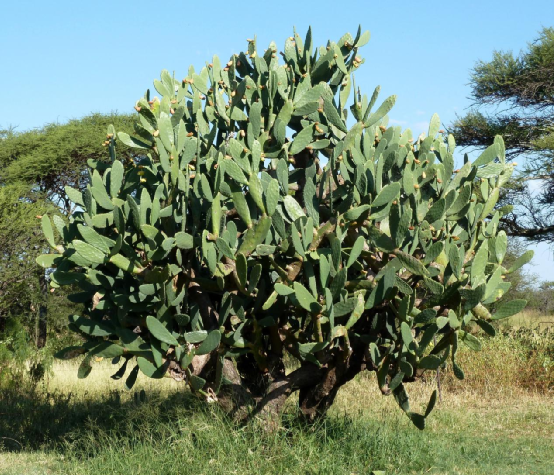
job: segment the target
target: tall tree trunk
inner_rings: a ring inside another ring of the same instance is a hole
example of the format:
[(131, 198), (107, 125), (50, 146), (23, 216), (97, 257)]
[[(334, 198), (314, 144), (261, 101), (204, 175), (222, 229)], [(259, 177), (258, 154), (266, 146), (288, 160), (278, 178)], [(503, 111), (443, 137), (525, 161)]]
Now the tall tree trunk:
[(39, 279), (40, 301), (39, 306), (37, 328), (36, 341), (36, 345), (38, 349), (42, 348), (46, 345), (47, 331), (47, 307), (48, 287), (46, 277), (43, 269), (39, 269)]

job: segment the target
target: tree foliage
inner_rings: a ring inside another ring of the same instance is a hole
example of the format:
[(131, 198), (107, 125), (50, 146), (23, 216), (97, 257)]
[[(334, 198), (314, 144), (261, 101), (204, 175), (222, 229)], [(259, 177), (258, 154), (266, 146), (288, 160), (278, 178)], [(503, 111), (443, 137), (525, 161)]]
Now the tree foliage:
[(3, 326), (7, 317), (18, 315), (27, 321), (36, 319), (28, 317), (36, 315), (40, 305), (44, 303), (39, 287), (38, 275), (40, 271), (35, 262), (35, 257), (45, 251), (45, 239), (40, 230), (40, 220), (35, 216), (44, 214), (48, 211), (48, 207), (44, 201), (33, 201), (30, 197), (31, 193), (26, 185), (17, 185), (0, 186), (0, 318), (4, 320), (0, 325)]
[(539, 241), (554, 242), (554, 40), (554, 28), (544, 28), (537, 39), (517, 56), (510, 52), (494, 52), (492, 61), (479, 61), (474, 68), (470, 82), (472, 89), (471, 96), (474, 102), (474, 108), (454, 123), (450, 129), (459, 145), (483, 148), (493, 143), (495, 136), (499, 134), (504, 137), (508, 159), (513, 159), (519, 156), (525, 161), (525, 166), (500, 201), (514, 205), (514, 210), (501, 221), (509, 234)]
[[(64, 188), (68, 184), (83, 190), (89, 180), (86, 162), (106, 159), (105, 146), (105, 131), (108, 124), (115, 123), (123, 130), (132, 131), (132, 116), (111, 114), (107, 115), (94, 114), (78, 120), (72, 120), (65, 124), (49, 124), (37, 130), (19, 132), (13, 127), (0, 131), (0, 333), (5, 326), (7, 318), (19, 319), (31, 340), (42, 346), (46, 338), (46, 312), (48, 307), (50, 311), (49, 322), (53, 332), (67, 325), (65, 319), (69, 310), (64, 291), (46, 293), (44, 270), (35, 263), (35, 257), (49, 248), (40, 229), (40, 216), (48, 212), (62, 220), (73, 211)], [(125, 154), (125, 146), (120, 153)]]
[[(85, 304), (84, 314), (70, 316), (70, 327), (87, 339), (85, 344), (62, 351), (60, 357), (84, 356), (78, 374), (84, 378), (92, 371), (93, 356), (112, 357), (119, 368), (114, 376), (132, 387), (139, 371), (154, 379), (168, 375), (189, 385), (196, 394), (242, 416), (279, 414), (287, 398), (298, 390), (300, 410), (310, 421), (324, 414), (342, 386), (363, 371), (375, 371), (382, 394), (392, 394), (405, 414), (421, 429), (436, 400), (433, 393), (424, 415), (411, 410), (405, 385), (450, 358), (459, 379), (464, 376), (455, 359), (459, 342), (478, 351), (481, 342), (467, 330), (472, 321), (494, 333), (489, 321), (510, 316), (525, 305), (524, 299), (499, 306), (493, 316), (487, 309), (509, 290), (501, 278), (524, 263), (520, 259), (508, 270), (503, 265), (508, 239), (497, 227), (503, 212), (494, 210), (501, 189), (514, 170), (505, 160), (504, 145), (500, 137), (475, 161), (454, 172), (454, 139), (443, 135), (438, 115), (433, 116), (428, 134), (413, 142), (412, 131), (386, 125), (396, 97), (390, 96), (377, 107), (378, 87), (370, 99), (353, 87), (353, 73), (364, 61), (359, 50), (369, 39), (369, 32), (345, 36), (320, 48), (313, 48), (310, 29), (304, 41), (296, 34), (285, 42), (283, 65), (273, 42), (263, 55), (257, 51), (256, 40), (248, 40), (248, 49), (223, 64), (217, 56), (198, 73), (192, 67), (181, 82), (164, 70), (154, 85), (162, 98), (151, 98), (149, 92), (137, 102), (138, 119), (134, 135), (108, 128), (110, 163), (93, 162), (92, 180), (83, 191), (65, 188), (72, 201), (80, 206), (68, 223), (43, 218), (44, 233), (54, 253), (39, 257), (38, 263), (56, 269), (51, 276), (53, 288), (75, 283), (81, 290), (70, 297)], [(120, 160), (116, 150), (122, 143), (138, 151), (135, 159)], [(297, 361), (292, 371), (285, 371), (286, 357)], [(355, 120), (349, 129), (346, 124), (348, 106)]]
[[(36, 130), (18, 132), (12, 128), (3, 132), (0, 142), (0, 184), (24, 183), (41, 193), (40, 197), (55, 203), (66, 216), (72, 212), (64, 187), (68, 185), (82, 190), (88, 182), (87, 165), (88, 160), (105, 160), (105, 132), (108, 125), (113, 123), (121, 130), (131, 132), (134, 119), (129, 115), (107, 114), (109, 115), (93, 114), (79, 119), (74, 119), (63, 124), (53, 123)], [(125, 154), (125, 146), (120, 153)]]

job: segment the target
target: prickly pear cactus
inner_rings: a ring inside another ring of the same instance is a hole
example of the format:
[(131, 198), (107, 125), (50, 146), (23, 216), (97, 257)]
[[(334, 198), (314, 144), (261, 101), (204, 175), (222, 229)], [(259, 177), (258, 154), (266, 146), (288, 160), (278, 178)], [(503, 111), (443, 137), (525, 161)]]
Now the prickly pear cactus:
[[(165, 71), (154, 83), (159, 97), (147, 94), (136, 103), (138, 118), (133, 136), (109, 130), (106, 142), (113, 163), (91, 163), (90, 182), (84, 193), (67, 187), (67, 195), (78, 207), (68, 224), (44, 217), (42, 227), (54, 251), (39, 258), (40, 265), (56, 269), (50, 276), (52, 286), (73, 285), (80, 289), (69, 298), (86, 306), (83, 316), (70, 316), (70, 327), (85, 337), (85, 344), (62, 351), (61, 357), (84, 355), (78, 374), (84, 378), (90, 371), (94, 356), (113, 358), (119, 368), (114, 376), (132, 386), (139, 371), (154, 379), (167, 375), (186, 382), (194, 392), (210, 400), (220, 399), (238, 384), (260, 407), (286, 385), (288, 393), (300, 390), (300, 410), (312, 418), (330, 407), (339, 388), (362, 370), (375, 371), (381, 392), (391, 395), (420, 429), (435, 402), (433, 393), (426, 414), (411, 413), (404, 385), (450, 359), (458, 377), (464, 377), (456, 362), (456, 351), (460, 342), (478, 351), (481, 342), (466, 330), (475, 323), (494, 335), (492, 320), (509, 316), (523, 309), (525, 301), (509, 301), (491, 315), (486, 308), (509, 290), (502, 277), (513, 270), (502, 267), (507, 243), (506, 233), (498, 230), (500, 216), (509, 210), (495, 208), (501, 188), (512, 174), (513, 166), (505, 162), (504, 145), (500, 137), (473, 163), (467, 160), (459, 170), (454, 170), (454, 138), (443, 136), (437, 114), (432, 118), (428, 133), (414, 140), (410, 130), (386, 126), (395, 95), (376, 106), (379, 87), (369, 98), (356, 89), (352, 73), (364, 63), (359, 50), (370, 38), (359, 30), (355, 38), (348, 34), (315, 50), (309, 30), (304, 42), (296, 33), (286, 41), (281, 54), (273, 42), (264, 53), (257, 51), (256, 40), (248, 40), (248, 49), (223, 64), (217, 56), (198, 72), (192, 66), (182, 81)], [(137, 158), (122, 163), (115, 154), (118, 141), (135, 148)], [(283, 363), (286, 353), (298, 361), (299, 367), (288, 374)]]

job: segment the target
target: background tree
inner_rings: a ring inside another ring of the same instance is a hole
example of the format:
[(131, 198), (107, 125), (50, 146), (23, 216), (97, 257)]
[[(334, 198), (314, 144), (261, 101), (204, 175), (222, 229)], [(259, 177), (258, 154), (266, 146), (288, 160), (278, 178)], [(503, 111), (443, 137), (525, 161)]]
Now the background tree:
[[(80, 119), (72, 120), (65, 124), (48, 124), (41, 129), (19, 132), (13, 127), (0, 131), (0, 333), (4, 330), (7, 317), (18, 318), (27, 330), (31, 340), (40, 348), (45, 345), (47, 332), (47, 306), (50, 307), (50, 320), (54, 331), (67, 326), (66, 319), (68, 308), (65, 291), (47, 292), (47, 274), (35, 261), (36, 256), (46, 251), (48, 246), (42, 234), (38, 232), (41, 221), (35, 217), (49, 212), (65, 219), (74, 211), (65, 192), (65, 186), (69, 185), (83, 190), (89, 180), (87, 161), (106, 160), (105, 140), (107, 124), (115, 123), (124, 130), (131, 132), (133, 120), (129, 115), (107, 114), (93, 114)], [(132, 155), (125, 146), (120, 152), (124, 158)]]
[(471, 78), (473, 109), (453, 123), (450, 129), (459, 145), (481, 148), (491, 145), (496, 135), (501, 134), (505, 141), (507, 158), (512, 159), (519, 157), (525, 164), (522, 170), (503, 194), (501, 202), (515, 205), (513, 212), (502, 218), (502, 223), (509, 234), (539, 241), (554, 242), (554, 28), (544, 28), (537, 39), (517, 56), (510, 52), (495, 51), (491, 61), (479, 61), (474, 68)]
[[(53, 123), (36, 130), (18, 132), (13, 128), (4, 131), (0, 138), (0, 184), (25, 183), (42, 199), (48, 200), (59, 208), (62, 213), (67, 216), (72, 213), (65, 191), (67, 185), (83, 190), (88, 182), (87, 164), (89, 160), (106, 160), (105, 145), (107, 126), (112, 123), (122, 130), (130, 132), (133, 130), (133, 119), (131, 115), (109, 114), (93, 114), (80, 119), (74, 119), (64, 124)], [(119, 153), (124, 157), (132, 154), (123, 146)]]
[[(30, 192), (27, 186), (20, 184), (0, 186), (0, 331), (4, 329), (8, 316), (18, 315), (27, 323), (36, 323), (40, 320), (29, 315), (37, 315), (45, 305), (44, 296), (40, 290), (40, 275), (44, 275), (44, 271), (38, 271), (34, 258), (45, 250), (47, 245), (42, 233), (38, 232), (40, 228), (40, 220), (35, 216), (47, 213), (48, 207), (44, 200), (37, 201), (29, 198)], [(41, 344), (38, 334), (43, 332), (41, 328), (36, 337), (37, 344)]]

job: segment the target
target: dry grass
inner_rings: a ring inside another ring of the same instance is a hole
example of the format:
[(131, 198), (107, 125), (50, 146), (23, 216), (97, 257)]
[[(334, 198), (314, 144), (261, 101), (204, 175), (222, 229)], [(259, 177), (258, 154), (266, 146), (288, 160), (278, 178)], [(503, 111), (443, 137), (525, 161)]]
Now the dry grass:
[(54, 473), (51, 469), (53, 458), (53, 456), (38, 452), (40, 453), (27, 453), (23, 456), (18, 453), (0, 453), (0, 474), (9, 473), (9, 474), (32, 475), (50, 475)]
[(506, 328), (516, 328), (514, 329), (524, 328), (544, 330), (548, 328), (554, 328), (554, 315), (545, 315), (535, 310), (525, 310), (506, 319), (501, 321), (501, 327)]
[[(461, 381), (454, 377), (449, 366), (440, 375), (444, 407), (458, 408), (462, 405), (480, 407), (525, 400), (550, 400), (554, 394), (554, 359), (548, 360), (549, 350), (554, 353), (554, 333), (539, 333), (523, 330), (525, 339), (536, 339), (534, 350), (530, 341), (522, 342), (522, 334), (516, 332), (502, 334), (494, 338), (487, 338), (480, 334), (484, 350), (475, 353), (461, 344), (456, 360), (465, 372), (465, 379)], [(124, 390), (124, 380), (114, 380), (109, 377), (118, 369), (107, 360), (93, 363), (93, 370), (85, 380), (78, 379), (74, 361), (55, 362), (52, 372), (45, 378), (44, 389), (51, 393), (71, 394), (75, 397), (86, 398), (114, 393), (130, 397), (137, 391), (155, 392), (170, 395), (186, 390), (183, 383), (178, 383), (169, 378), (154, 381), (140, 373), (132, 393)], [(392, 398), (383, 398), (377, 386), (373, 372), (360, 375), (345, 388), (341, 390), (334, 411), (340, 411), (362, 409), (368, 413), (392, 410), (395, 404)], [(427, 372), (423, 381), (407, 385), (408, 391), (416, 406), (426, 404), (430, 395), (437, 385), (435, 372)], [(535, 316), (523, 314), (520, 322), (530, 322)], [(548, 340), (544, 340), (544, 335), (549, 335)]]
[[(89, 376), (85, 379), (77, 379), (77, 367), (75, 363), (71, 361), (56, 361), (51, 371), (46, 377), (44, 383), (46, 390), (50, 392), (60, 392), (66, 394), (70, 392), (76, 395), (91, 397), (116, 392), (125, 391), (124, 383), (125, 379), (119, 380), (115, 380), (110, 377), (117, 371), (118, 366), (112, 365), (109, 360), (105, 360), (93, 362), (93, 369)], [(144, 389), (146, 392), (159, 391), (168, 394), (184, 390), (184, 385), (176, 382), (170, 378), (164, 378), (161, 380), (152, 379), (139, 372), (133, 391), (139, 391)]]
[[(477, 434), (481, 437), (495, 439), (499, 437), (540, 437), (554, 441), (554, 399), (549, 396), (523, 390), (503, 391), (494, 394), (474, 388), (468, 388), (463, 391), (452, 391), (447, 384), (442, 391), (442, 402), (438, 403), (432, 415), (428, 420), (426, 431), (441, 433)], [(399, 410), (392, 397), (382, 397), (373, 380), (369, 384), (359, 379), (353, 381), (340, 392), (332, 411), (335, 415), (356, 413), (363, 417), (381, 421), (384, 424), (391, 424), (391, 419), (407, 429), (410, 423)], [(434, 384), (417, 383), (409, 386), (408, 390), (410, 397), (412, 410), (424, 412), (431, 394), (435, 388)]]

